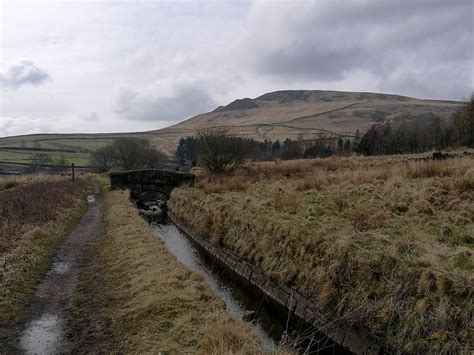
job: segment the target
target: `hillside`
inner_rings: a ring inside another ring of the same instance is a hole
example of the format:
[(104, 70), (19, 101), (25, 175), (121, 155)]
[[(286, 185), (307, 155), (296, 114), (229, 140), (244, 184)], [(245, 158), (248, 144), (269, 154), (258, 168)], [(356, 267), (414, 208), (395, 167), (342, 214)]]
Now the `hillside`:
[(358, 128), (362, 133), (375, 123), (386, 122), (396, 123), (405, 120), (430, 120), (437, 117), (443, 120), (449, 119), (454, 111), (459, 107), (460, 102), (452, 101), (424, 100), (401, 96), (375, 93), (353, 92), (295, 90), (297, 91), (278, 91), (265, 94), (254, 99), (245, 98), (236, 100), (225, 106), (208, 113), (198, 115), (171, 127), (156, 132), (183, 130), (192, 131), (203, 127), (224, 125), (231, 127), (243, 135), (259, 139), (283, 139), (288, 137), (293, 138), (300, 134), (309, 138), (321, 132), (330, 132), (342, 135), (353, 135)]
[(150, 139), (156, 147), (172, 156), (180, 138), (194, 134), (197, 129), (214, 126), (227, 126), (234, 132), (242, 136), (257, 139), (283, 140), (288, 137), (294, 139), (301, 135), (306, 139), (316, 138), (319, 134), (334, 134), (344, 136), (352, 136), (358, 128), (362, 134), (374, 123), (389, 122), (396, 123), (405, 120), (431, 120), (437, 117), (443, 120), (448, 120), (456, 109), (460, 106), (462, 102), (417, 99), (403, 96), (375, 93), (308, 90), (288, 90), (268, 93), (253, 99), (249, 98), (238, 99), (225, 106), (221, 106), (210, 112), (198, 115), (166, 128), (149, 132), (122, 134), (71, 134), (35, 135), (0, 138), (0, 161), (28, 161), (35, 150), (23, 148), (40, 148), (43, 153), (45, 148), (50, 150), (45, 153), (56, 157), (62, 154), (68, 160), (77, 164), (86, 164), (90, 151), (110, 142), (115, 136), (136, 136)]

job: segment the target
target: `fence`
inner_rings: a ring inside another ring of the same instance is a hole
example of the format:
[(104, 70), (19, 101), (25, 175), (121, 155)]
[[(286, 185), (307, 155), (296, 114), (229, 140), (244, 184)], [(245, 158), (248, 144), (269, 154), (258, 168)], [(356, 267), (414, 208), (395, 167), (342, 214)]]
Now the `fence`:
[(70, 171), (70, 175), (74, 181), (76, 170), (90, 171), (94, 171), (96, 167), (84, 165), (86, 166), (72, 164), (70, 165), (44, 164), (38, 164), (24, 163), (5, 161), (0, 161), (0, 175), (18, 175), (26, 173), (45, 172), (61, 172)]

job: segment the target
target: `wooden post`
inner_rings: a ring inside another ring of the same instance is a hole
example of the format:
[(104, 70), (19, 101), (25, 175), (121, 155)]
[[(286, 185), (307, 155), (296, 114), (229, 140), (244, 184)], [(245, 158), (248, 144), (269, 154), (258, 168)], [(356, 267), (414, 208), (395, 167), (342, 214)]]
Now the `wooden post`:
[(73, 162), (71, 165), (72, 173), (72, 179), (73, 183), (75, 181), (75, 177), (74, 166), (75, 166)]

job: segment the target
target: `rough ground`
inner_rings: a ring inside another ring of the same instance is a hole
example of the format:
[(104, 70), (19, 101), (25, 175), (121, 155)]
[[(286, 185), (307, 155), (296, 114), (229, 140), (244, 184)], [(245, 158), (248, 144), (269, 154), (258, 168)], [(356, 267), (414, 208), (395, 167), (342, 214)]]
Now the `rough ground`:
[[(89, 203), (89, 209), (75, 228), (61, 246), (48, 273), (37, 289), (29, 311), (30, 317), (24, 324), (18, 343), (19, 350), (28, 353), (62, 353), (64, 326), (68, 307), (78, 283), (79, 267), (79, 261), (81, 254), (87, 246), (103, 237), (104, 229), (102, 221), (103, 209), (101, 199)], [(98, 195), (100, 190), (98, 185), (95, 181), (95, 194)]]

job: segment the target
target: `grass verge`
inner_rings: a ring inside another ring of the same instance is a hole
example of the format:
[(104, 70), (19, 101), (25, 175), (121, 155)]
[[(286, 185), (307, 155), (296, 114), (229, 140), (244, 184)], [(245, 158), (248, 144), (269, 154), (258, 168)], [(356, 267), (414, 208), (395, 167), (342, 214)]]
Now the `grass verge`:
[[(130, 200), (128, 191), (112, 191), (105, 195), (105, 238), (99, 248), (91, 247), (83, 259), (79, 287), (72, 306), (72, 316), (68, 323), (67, 335), (70, 351), (101, 351), (125, 353), (131, 352), (140, 353), (167, 351), (174, 353), (196, 352), (210, 354), (237, 353), (262, 353), (262, 348), (250, 325), (233, 319), (226, 313), (223, 302), (212, 293), (202, 276), (187, 269), (169, 252), (163, 242), (151, 234), (150, 227), (139, 215)], [(108, 333), (104, 336), (100, 333), (104, 330)]]

